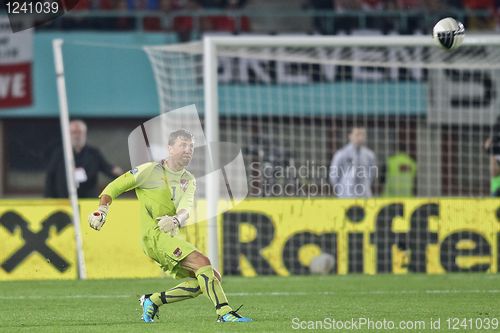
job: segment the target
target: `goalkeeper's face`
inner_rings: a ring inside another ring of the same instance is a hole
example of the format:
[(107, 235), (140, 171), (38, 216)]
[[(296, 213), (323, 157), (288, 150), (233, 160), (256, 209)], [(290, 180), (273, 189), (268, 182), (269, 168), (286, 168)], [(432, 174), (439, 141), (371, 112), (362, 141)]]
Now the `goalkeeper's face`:
[(193, 155), (194, 148), (194, 144), (193, 140), (188, 138), (178, 137), (175, 141), (173, 145), (168, 145), (169, 153), (169, 158), (176, 164), (180, 166), (185, 167), (191, 162)]

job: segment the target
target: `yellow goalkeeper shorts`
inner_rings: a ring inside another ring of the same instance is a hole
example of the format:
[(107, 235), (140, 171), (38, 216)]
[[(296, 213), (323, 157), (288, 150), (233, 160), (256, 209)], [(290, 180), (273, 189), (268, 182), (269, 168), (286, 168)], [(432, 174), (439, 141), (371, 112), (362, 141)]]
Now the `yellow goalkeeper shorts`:
[(152, 230), (143, 236), (143, 249), (146, 255), (158, 263), (162, 270), (173, 277), (179, 279), (191, 276), (189, 271), (181, 267), (180, 262), (190, 254), (198, 249), (194, 245), (188, 242), (181, 236), (176, 236), (172, 237), (168, 234), (156, 230)]

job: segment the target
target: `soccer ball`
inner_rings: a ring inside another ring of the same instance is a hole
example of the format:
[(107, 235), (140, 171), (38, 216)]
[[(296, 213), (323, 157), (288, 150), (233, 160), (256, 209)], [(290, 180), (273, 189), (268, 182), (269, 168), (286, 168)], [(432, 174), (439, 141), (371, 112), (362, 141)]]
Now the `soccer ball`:
[(433, 29), (433, 38), (436, 43), (440, 46), (448, 50), (454, 49), (459, 47), (463, 42), (465, 34), (465, 30), (464, 25), (460, 22), (451, 17), (447, 17), (437, 22)]
[(321, 254), (312, 259), (311, 264), (310, 262), (309, 269), (311, 274), (328, 274), (331, 272), (334, 267), (335, 263), (335, 258), (330, 254), (325, 253), (321, 253)]

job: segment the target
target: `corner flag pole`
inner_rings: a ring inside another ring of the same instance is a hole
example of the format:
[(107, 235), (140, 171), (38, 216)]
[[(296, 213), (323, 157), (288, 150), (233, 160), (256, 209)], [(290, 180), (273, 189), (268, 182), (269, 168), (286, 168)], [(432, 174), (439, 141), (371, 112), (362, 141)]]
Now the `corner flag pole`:
[(75, 238), (77, 254), (78, 274), (78, 279), (86, 279), (86, 272), (81, 231), (80, 226), (80, 215), (76, 185), (76, 181), (74, 175), (74, 160), (72, 147), (70, 139), (68, 105), (63, 62), (62, 47), (63, 43), (63, 39), (53, 39), (53, 48), (59, 105), (61, 131), (62, 135), (67, 185), (69, 197), (71, 203), (73, 214), (73, 222), (75, 233)]

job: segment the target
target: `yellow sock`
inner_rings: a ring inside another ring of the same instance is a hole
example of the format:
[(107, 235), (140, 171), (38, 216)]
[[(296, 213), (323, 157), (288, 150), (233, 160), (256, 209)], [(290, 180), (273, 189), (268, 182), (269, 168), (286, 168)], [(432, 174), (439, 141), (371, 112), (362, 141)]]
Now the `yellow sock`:
[(197, 270), (195, 274), (202, 292), (207, 296), (214, 305), (216, 310), (216, 313), (221, 316), (233, 310), (228, 304), (228, 302), (219, 280), (214, 276), (214, 272), (212, 266), (208, 265)]
[(197, 279), (189, 279), (170, 289), (166, 291), (162, 292), (153, 293), (150, 297), (151, 301), (158, 306), (159, 306), (184, 300), (194, 298), (202, 293)]

